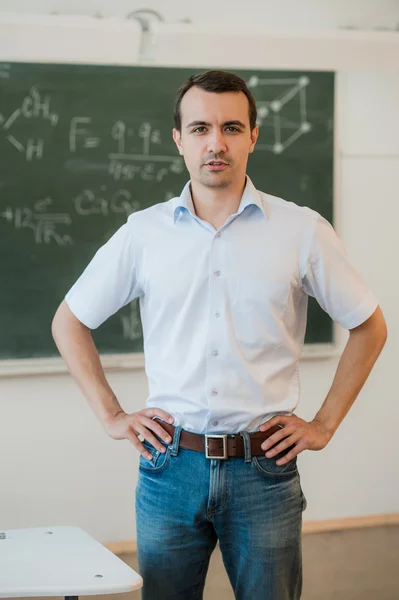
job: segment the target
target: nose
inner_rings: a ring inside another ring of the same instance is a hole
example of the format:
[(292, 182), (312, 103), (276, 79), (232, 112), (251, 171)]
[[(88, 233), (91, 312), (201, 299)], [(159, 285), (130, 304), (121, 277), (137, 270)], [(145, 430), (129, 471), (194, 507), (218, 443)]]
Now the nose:
[(208, 138), (208, 142), (207, 151), (216, 155), (223, 152), (226, 152), (227, 149), (223, 133), (215, 129)]

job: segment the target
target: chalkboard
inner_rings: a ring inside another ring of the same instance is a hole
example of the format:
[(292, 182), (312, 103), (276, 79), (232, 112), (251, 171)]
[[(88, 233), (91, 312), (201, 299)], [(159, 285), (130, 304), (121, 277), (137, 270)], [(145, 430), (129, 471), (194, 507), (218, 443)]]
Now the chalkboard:
[[(125, 222), (128, 214), (179, 195), (189, 176), (172, 139), (174, 99), (179, 86), (189, 75), (207, 69), (167, 68), (141, 66), (129, 67), (58, 64), (9, 63), (0, 65), (0, 277), (2, 284), (0, 299), (0, 359), (54, 356), (59, 354), (51, 337), (51, 320), (59, 303), (100, 246)], [(248, 163), (248, 173), (258, 189), (316, 209), (331, 222), (333, 218), (333, 144), (334, 74), (321, 72), (291, 72), (235, 70), (249, 85), (256, 99), (260, 132), (257, 146)], [(143, 343), (138, 300), (122, 309), (94, 332), (94, 340), (101, 353), (143, 352)], [(332, 322), (314, 300), (310, 299), (306, 343), (332, 342)]]

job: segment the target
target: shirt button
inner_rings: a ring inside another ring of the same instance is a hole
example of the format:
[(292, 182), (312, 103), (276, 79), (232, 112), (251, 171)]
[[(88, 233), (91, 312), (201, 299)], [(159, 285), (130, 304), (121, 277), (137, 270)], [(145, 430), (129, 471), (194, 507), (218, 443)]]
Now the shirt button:
[(216, 319), (217, 318), (220, 317), (220, 313), (218, 310), (215, 314)]
[(211, 353), (215, 356), (218, 356), (219, 354), (220, 353), (216, 350), (215, 350)]
[(217, 232), (215, 237), (218, 238), (222, 237), (221, 236), (221, 233), (219, 232)]
[(212, 395), (214, 396), (218, 395), (218, 391), (216, 389), (212, 389)]
[(217, 420), (212, 423), (215, 427), (216, 426), (219, 424), (219, 420), (218, 422)]
[(213, 273), (217, 276), (220, 276), (221, 273), (220, 270), (218, 270)]

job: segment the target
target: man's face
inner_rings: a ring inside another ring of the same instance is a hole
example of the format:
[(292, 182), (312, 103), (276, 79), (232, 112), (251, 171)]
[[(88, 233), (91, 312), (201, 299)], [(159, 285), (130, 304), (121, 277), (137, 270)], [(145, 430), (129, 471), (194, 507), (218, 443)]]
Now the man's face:
[[(223, 188), (243, 180), (245, 175), (249, 152), (253, 151), (258, 135), (258, 125), (250, 132), (248, 100), (243, 92), (226, 92), (220, 93), (208, 92), (194, 86), (183, 97), (180, 108), (181, 118), (181, 133), (173, 128), (173, 138), (178, 148), (179, 152), (184, 158), (191, 179), (211, 188)], [(225, 163), (219, 167), (206, 164), (212, 161), (221, 161)]]

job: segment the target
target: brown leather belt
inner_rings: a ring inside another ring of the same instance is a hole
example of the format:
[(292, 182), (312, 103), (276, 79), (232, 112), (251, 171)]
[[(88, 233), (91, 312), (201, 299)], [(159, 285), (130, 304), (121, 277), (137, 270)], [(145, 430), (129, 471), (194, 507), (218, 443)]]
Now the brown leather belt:
[[(183, 448), (205, 453), (207, 458), (222, 459), (226, 459), (230, 457), (245, 457), (244, 442), (242, 434), (196, 434), (182, 429), (181, 432), (179, 446)], [(269, 437), (281, 429), (282, 425), (276, 425), (265, 432), (260, 431), (249, 433), (251, 448), (251, 456), (256, 456), (265, 455), (265, 451), (261, 448), (261, 444)], [(159, 420), (162, 426), (170, 435), (174, 440), (174, 435), (175, 427), (163, 421)], [(276, 459), (288, 452), (294, 446), (294, 444), (273, 458)]]

